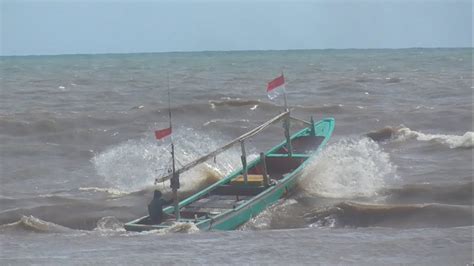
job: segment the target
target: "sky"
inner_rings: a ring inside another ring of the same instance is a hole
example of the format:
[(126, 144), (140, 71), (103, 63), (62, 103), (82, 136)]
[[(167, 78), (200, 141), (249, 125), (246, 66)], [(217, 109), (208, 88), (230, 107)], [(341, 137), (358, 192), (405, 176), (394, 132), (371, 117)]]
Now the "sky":
[(272, 1), (268, 0), (212, 1), (181, 0), (173, 1), (78, 0), (70, 1), (48, 1), (0, 0), (1, 16), (0, 55), (90, 54), (105, 53), (128, 53), (184, 51), (269, 50), (310, 49), (445, 47), (473, 47), (472, 20), (473, 7), (471, 0), (389, 0), (356, 0)]

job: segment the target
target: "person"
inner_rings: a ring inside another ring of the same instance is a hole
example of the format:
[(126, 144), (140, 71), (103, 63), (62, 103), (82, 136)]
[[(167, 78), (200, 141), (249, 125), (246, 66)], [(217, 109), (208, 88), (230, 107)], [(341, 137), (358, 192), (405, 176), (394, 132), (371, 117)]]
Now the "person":
[(161, 223), (164, 219), (168, 217), (168, 215), (167, 214), (163, 212), (163, 206), (171, 204), (174, 200), (166, 200), (162, 198), (162, 194), (159, 190), (155, 190), (153, 198), (151, 202), (149, 203), (148, 208), (149, 215), (150, 219), (153, 224), (157, 224)]

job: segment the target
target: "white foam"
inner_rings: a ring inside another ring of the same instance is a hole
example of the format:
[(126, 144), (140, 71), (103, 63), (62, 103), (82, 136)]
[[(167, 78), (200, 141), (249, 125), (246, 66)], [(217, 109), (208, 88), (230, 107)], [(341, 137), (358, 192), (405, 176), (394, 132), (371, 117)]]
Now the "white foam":
[(93, 231), (110, 232), (124, 232), (125, 230), (123, 226), (123, 223), (119, 221), (116, 217), (112, 216), (108, 216), (106, 217), (102, 217), (97, 223), (96, 229), (95, 227)]
[[(135, 139), (129, 140), (112, 147), (94, 156), (92, 160), (98, 174), (113, 188), (106, 192), (112, 192), (114, 188), (120, 193), (137, 191), (150, 186), (156, 178), (166, 175), (171, 166), (171, 161), (169, 141), (158, 141), (150, 135), (149, 138)], [(219, 142), (207, 135), (205, 135), (188, 128), (178, 128), (174, 131), (175, 153), (178, 164), (177, 168), (217, 148), (226, 141)], [(216, 161), (205, 162), (180, 176), (181, 184), (182, 189), (192, 189), (198, 184), (202, 184), (203, 180), (211, 177), (217, 179), (223, 176), (233, 170), (240, 160), (237, 150), (229, 150), (217, 156)], [(164, 184), (162, 187), (160, 183), (160, 188), (168, 189), (169, 185)]]
[(189, 223), (175, 222), (173, 225), (167, 228), (163, 229), (157, 230), (159, 234), (178, 233), (196, 233), (200, 231), (198, 227), (193, 223)]
[(419, 141), (433, 141), (441, 144), (446, 145), (451, 148), (472, 148), (474, 143), (474, 132), (467, 132), (461, 136), (456, 135), (434, 134), (426, 134), (412, 130), (406, 127), (401, 127), (403, 128), (397, 129), (395, 141), (404, 141), (410, 139), (415, 139)]
[(137, 233), (133, 232), (127, 234), (131, 235), (143, 235), (156, 234), (163, 235), (173, 233), (182, 233), (191, 234), (200, 232), (199, 228), (193, 223), (179, 222), (174, 222), (171, 226), (163, 229), (159, 229), (155, 230), (145, 231)]
[(309, 164), (304, 170), (302, 178), (299, 183), (302, 189), (311, 194), (325, 197), (338, 198), (371, 197), (377, 195), (377, 191), (384, 187), (387, 179), (396, 178), (396, 168), (391, 162), (388, 154), (383, 151), (377, 143), (367, 138), (360, 139), (343, 139), (336, 143), (330, 145)]

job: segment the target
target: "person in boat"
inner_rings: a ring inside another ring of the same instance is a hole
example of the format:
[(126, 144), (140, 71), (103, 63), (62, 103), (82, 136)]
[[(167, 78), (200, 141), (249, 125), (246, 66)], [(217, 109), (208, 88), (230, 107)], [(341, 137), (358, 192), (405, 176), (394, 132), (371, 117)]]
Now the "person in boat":
[(162, 194), (159, 190), (155, 190), (153, 198), (151, 202), (149, 203), (148, 208), (149, 215), (150, 219), (153, 224), (158, 224), (170, 216), (163, 212), (163, 207), (172, 203), (173, 202), (172, 198), (171, 200), (166, 200), (162, 198)]

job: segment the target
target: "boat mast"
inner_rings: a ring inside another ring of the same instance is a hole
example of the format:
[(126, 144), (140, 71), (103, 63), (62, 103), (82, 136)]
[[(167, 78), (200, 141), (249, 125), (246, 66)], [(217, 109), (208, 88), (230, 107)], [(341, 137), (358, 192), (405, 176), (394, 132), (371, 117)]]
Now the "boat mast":
[[(290, 111), (287, 104), (287, 98), (286, 89), (285, 87), (283, 91), (284, 97), (285, 112), (288, 112), (288, 115), (286, 119), (284, 120), (283, 125), (283, 126), (285, 130), (285, 135), (287, 144), (286, 144), (288, 152), (288, 156), (291, 157), (292, 155), (292, 149), (290, 133)], [(283, 71), (281, 71), (281, 75), (284, 76)]]
[[(175, 157), (175, 155), (173, 137), (171, 135), (171, 144), (172, 166), (172, 177), (170, 180), (170, 187), (172, 188), (173, 196), (173, 200), (175, 215), (177, 221), (180, 219), (179, 204), (177, 192), (180, 186), (179, 177), (179, 173), (176, 172)], [(169, 77), (169, 73), (168, 76), (168, 102), (169, 120), (169, 124), (170, 130), (172, 127), (172, 122), (171, 111), (170, 98)]]

